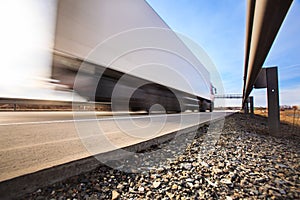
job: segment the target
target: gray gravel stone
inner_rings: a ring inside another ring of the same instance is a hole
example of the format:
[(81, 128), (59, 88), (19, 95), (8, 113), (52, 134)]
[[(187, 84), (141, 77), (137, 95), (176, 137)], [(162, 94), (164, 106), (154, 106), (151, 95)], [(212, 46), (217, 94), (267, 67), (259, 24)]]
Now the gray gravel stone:
[[(300, 143), (300, 137), (286, 138), (277, 138), (269, 136), (266, 124), (266, 119), (258, 117), (251, 118), (247, 115), (237, 113), (227, 118), (221, 135), (217, 142), (209, 146), (205, 141), (213, 134), (202, 132), (208, 128), (200, 128), (201, 133), (191, 139), (182, 137), (181, 140), (186, 142), (185, 151), (178, 155), (179, 149), (183, 147), (174, 141), (151, 148), (143, 152), (150, 152), (159, 148), (164, 149), (150, 159), (144, 157), (122, 161), (118, 170), (103, 166), (88, 173), (82, 174), (38, 190), (31, 194), (26, 195), (23, 199), (181, 199), (258, 199), (300, 199), (300, 161), (299, 157)], [(126, 173), (121, 170), (126, 162), (135, 165), (142, 163), (147, 171), (140, 173)], [(167, 154), (170, 158), (163, 159)]]

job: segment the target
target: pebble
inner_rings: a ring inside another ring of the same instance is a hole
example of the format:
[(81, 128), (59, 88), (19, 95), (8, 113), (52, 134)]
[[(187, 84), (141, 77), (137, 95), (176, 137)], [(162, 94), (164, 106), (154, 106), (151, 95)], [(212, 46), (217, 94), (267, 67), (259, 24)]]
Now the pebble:
[(178, 189), (178, 185), (177, 184), (173, 184), (171, 188), (173, 190), (177, 190)]
[[(183, 149), (176, 142), (171, 142), (152, 147), (146, 151), (151, 151), (160, 148), (157, 154), (150, 158), (146, 157), (120, 161), (120, 166), (126, 166), (127, 162), (137, 167), (141, 162), (147, 170), (140, 173), (136, 168), (130, 173), (123, 172), (121, 167), (117, 169), (102, 166), (94, 170), (39, 189), (32, 193), (26, 195), (21, 199), (133, 199), (176, 199), (180, 200), (189, 199), (224, 199), (228, 200), (237, 199), (300, 199), (300, 160), (299, 156), (300, 148), (300, 139), (297, 135), (292, 138), (285, 137), (281, 138), (276, 138), (268, 135), (267, 120), (259, 117), (251, 118), (247, 115), (237, 113), (226, 118), (222, 132), (216, 143), (210, 144), (212, 136), (207, 127), (199, 129), (202, 133), (191, 139), (187, 136), (181, 137), (180, 142), (189, 144)], [(161, 159), (167, 155), (171, 156), (167, 159)], [(215, 122), (214, 126), (219, 126), (219, 122)]]
[(153, 187), (156, 188), (158, 188), (160, 186), (161, 182), (159, 181), (154, 181), (153, 183)]
[(187, 182), (193, 182), (194, 180), (190, 178), (186, 179)]
[(195, 187), (194, 186), (191, 182), (187, 182), (187, 185), (191, 188)]
[(151, 195), (153, 193), (150, 191), (149, 190), (146, 194), (147, 197)]
[(205, 179), (209, 185), (214, 186), (212, 187), (217, 187), (217, 184), (216, 184), (212, 182), (208, 179), (205, 178)]
[(173, 199), (174, 196), (175, 195), (169, 192), (166, 192), (166, 195), (171, 199)]
[(139, 187), (138, 190), (140, 193), (144, 193), (145, 190), (144, 187)]
[(190, 170), (192, 168), (192, 164), (190, 163), (183, 163), (181, 164), (181, 168), (182, 168), (186, 170)]
[(219, 182), (226, 184), (232, 184), (232, 182), (228, 179), (221, 179), (221, 181)]
[(119, 198), (120, 196), (120, 195), (117, 191), (113, 190), (112, 193), (112, 200), (115, 200)]
[(232, 197), (228, 196), (226, 196), (226, 200), (232, 200)]

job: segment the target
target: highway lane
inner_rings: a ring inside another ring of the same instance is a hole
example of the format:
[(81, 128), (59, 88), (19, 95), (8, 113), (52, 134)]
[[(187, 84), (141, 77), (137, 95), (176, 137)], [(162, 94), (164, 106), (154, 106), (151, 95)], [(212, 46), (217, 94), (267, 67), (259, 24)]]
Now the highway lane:
[(130, 117), (123, 113), (123, 115), (115, 116), (99, 113), (90, 113), (54, 112), (1, 112), (0, 115), (0, 181), (6, 180), (15, 177), (86, 157), (104, 152), (106, 152), (138, 143), (144, 141), (169, 133), (196, 125), (213, 119), (222, 118), (230, 112), (202, 113), (189, 113), (166, 115), (157, 114), (153, 115), (135, 115)]
[[(74, 118), (74, 112), (70, 111), (47, 111), (49, 112), (41, 111), (17, 111), (15, 112), (0, 112), (0, 125), (11, 124), (15, 123), (16, 124), (25, 124), (28, 122), (36, 123), (37, 122), (41, 122), (58, 121), (56, 122), (67, 120), (73, 120)], [(89, 118), (94, 115), (98, 118), (103, 118), (112, 116), (112, 112), (90, 112), (86, 111), (88, 112), (77, 112), (80, 113), (81, 117), (85, 117)], [(120, 115), (118, 116), (129, 114), (125, 112), (115, 112), (114, 115)], [(131, 112), (133, 113), (129, 113), (132, 115), (144, 114), (146, 112)]]

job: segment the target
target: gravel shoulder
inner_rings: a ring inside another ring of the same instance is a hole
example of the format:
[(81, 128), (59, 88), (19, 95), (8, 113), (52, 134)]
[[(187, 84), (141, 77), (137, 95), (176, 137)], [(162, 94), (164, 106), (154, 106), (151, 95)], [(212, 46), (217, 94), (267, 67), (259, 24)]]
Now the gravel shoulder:
[[(288, 125), (284, 124), (281, 126), (282, 138), (276, 138), (269, 135), (267, 127), (267, 119), (260, 116), (252, 116), (239, 113), (226, 117), (222, 131), (214, 142), (209, 143), (214, 131), (209, 131), (210, 127), (200, 128), (197, 133), (182, 137), (176, 142), (171, 141), (165, 144), (153, 147), (134, 156), (135, 159), (127, 158), (118, 162), (119, 169), (103, 166), (92, 171), (69, 178), (64, 181), (39, 189), (33, 193), (25, 195), (22, 199), (145, 199), (238, 199), (242, 198), (253, 199), (300, 199), (300, 193), (300, 134), (296, 132)], [(124, 163), (134, 166), (140, 166), (144, 170), (138, 171), (124, 172)], [(146, 155), (152, 155), (150, 160)], [(187, 145), (178, 145), (179, 142)], [(155, 151), (155, 154), (146, 154)], [(170, 159), (165, 155), (171, 155)]]

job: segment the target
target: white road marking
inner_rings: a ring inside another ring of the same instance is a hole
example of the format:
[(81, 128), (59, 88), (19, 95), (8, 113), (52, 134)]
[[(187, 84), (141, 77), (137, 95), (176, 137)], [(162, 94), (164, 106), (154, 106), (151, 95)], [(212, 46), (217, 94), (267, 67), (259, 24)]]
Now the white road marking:
[[(0, 126), (19, 125), (28, 125), (43, 124), (62, 123), (79, 122), (98, 121), (104, 121), (115, 120), (134, 119), (140, 118), (141, 119), (146, 118), (159, 117), (163, 117), (166, 115), (161, 115), (155, 114), (157, 115), (136, 116), (130, 116), (122, 117), (118, 116), (110, 118), (106, 118), (80, 119), (61, 120), (42, 121), (26, 122), (20, 122), (6, 123), (0, 124)], [(173, 117), (183, 115), (193, 115), (200, 114), (200, 113), (183, 113), (185, 114), (180, 113), (178, 114), (170, 114), (172, 115), (166, 114), (169, 117)], [(202, 113), (201, 114), (205, 114), (206, 113)], [(212, 113), (208, 113), (206, 114), (210, 114)], [(80, 112), (79, 116), (81, 114)], [(74, 114), (73, 115), (74, 117)], [(76, 117), (76, 114), (75, 115)]]

